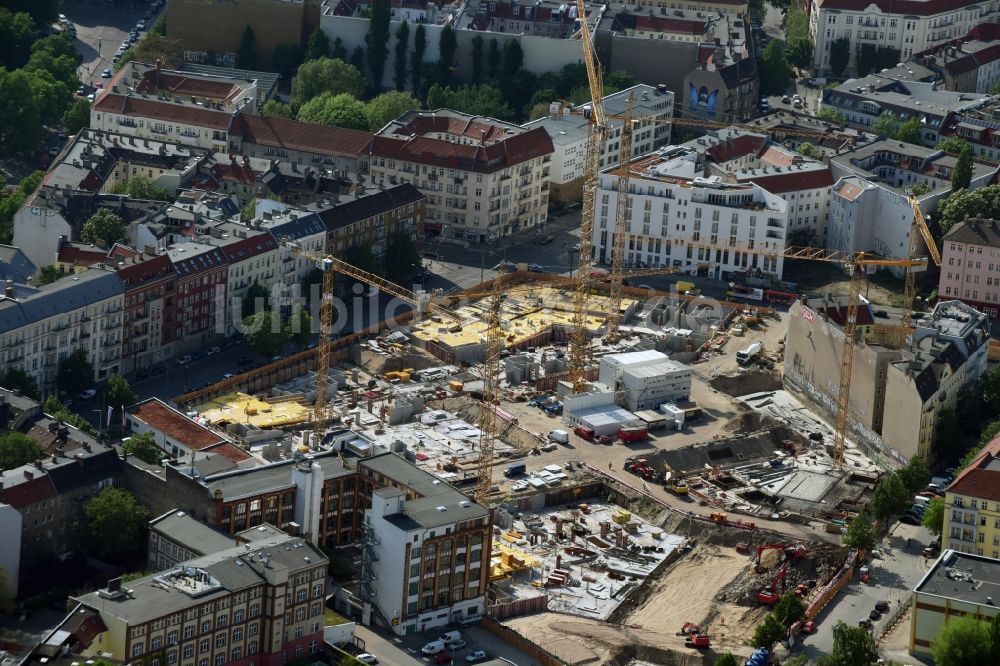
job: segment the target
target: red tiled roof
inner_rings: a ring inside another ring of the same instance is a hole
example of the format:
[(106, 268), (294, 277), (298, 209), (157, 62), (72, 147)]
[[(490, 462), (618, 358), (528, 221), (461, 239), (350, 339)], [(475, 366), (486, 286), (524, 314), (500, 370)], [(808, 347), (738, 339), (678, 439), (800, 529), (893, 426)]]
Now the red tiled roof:
[(491, 142), (502, 140), (506, 137), (509, 128), (481, 121), (474, 117), (464, 117), (447, 114), (427, 113), (422, 113), (414, 116), (409, 122), (393, 129), (392, 133), (401, 137), (409, 137), (415, 135), (422, 136), (429, 133), (446, 133), (467, 138), (477, 142)]
[(128, 264), (118, 269), (118, 275), (127, 289), (135, 288), (148, 281), (164, 278), (171, 278), (174, 274), (169, 256), (164, 254), (148, 258), (134, 264)]
[(250, 185), (256, 183), (256, 175), (251, 167), (232, 162), (230, 163), (218, 163), (212, 166), (210, 170), (214, 178), (218, 181), (229, 181), (242, 183)]
[(389, 157), (424, 164), (456, 168), (487, 173), (498, 171), (534, 158), (550, 154), (554, 151), (551, 138), (544, 128), (540, 127), (486, 146), (458, 144), (442, 140), (418, 136), (407, 140), (377, 135), (372, 143), (371, 152), (372, 156)]
[[(820, 305), (816, 309), (827, 316), (839, 326), (844, 326), (847, 316), (847, 306), (833, 305), (824, 306)], [(857, 309), (857, 325), (866, 326), (874, 325), (874, 320), (872, 311), (870, 306), (862, 306)]]
[(1000, 40), (1000, 23), (985, 23), (972, 27), (964, 39), (969, 40), (976, 39), (986, 41)]
[(146, 93), (168, 92), (172, 94), (203, 97), (223, 100), (237, 96), (242, 91), (238, 85), (221, 81), (215, 81), (193, 78), (173, 73), (169, 73), (154, 69), (144, 73), (142, 81), (136, 87), (137, 92)]
[(231, 113), (208, 109), (194, 105), (169, 103), (157, 100), (145, 99), (131, 95), (127, 96), (111, 93), (106, 93), (100, 97), (93, 107), (95, 111), (149, 119), (197, 126), (217, 130), (226, 130), (230, 125)]
[(59, 248), (57, 255), (57, 259), (59, 263), (63, 263), (72, 264), (76, 266), (88, 266), (103, 261), (107, 255), (107, 251), (98, 247), (88, 248), (67, 244)]
[(276, 249), (277, 245), (274, 237), (267, 233), (262, 233), (222, 246), (221, 249), (229, 263), (236, 263), (269, 251)]
[(223, 443), (222, 439), (206, 428), (155, 400), (148, 400), (131, 411), (131, 414), (145, 423), (178, 443), (198, 451)]
[(753, 182), (769, 192), (777, 194), (810, 189), (816, 189), (833, 186), (834, 180), (829, 168), (804, 171), (791, 170), (787, 172), (778, 174), (757, 175), (745, 179), (741, 178), (740, 182)]
[(795, 163), (795, 157), (787, 152), (776, 148), (770, 145), (759, 155), (760, 160), (770, 166), (781, 166), (779, 167), (789, 166)]
[(201, 452), (219, 455), (235, 463), (240, 463), (253, 457), (245, 451), (230, 443), (225, 443), (219, 444), (201, 449)]
[(19, 509), (31, 505), (48, 498), (55, 496), (55, 490), (49, 476), (36, 469), (33, 472), (35, 478), (0, 490), (0, 501)]
[(244, 141), (255, 144), (336, 155), (355, 156), (365, 153), (372, 138), (372, 133), (352, 129), (340, 128), (288, 119), (254, 115), (240, 114), (233, 126), (232, 132), (242, 136)]
[(852, 11), (863, 11), (872, 5), (876, 6), (883, 14), (928, 16), (944, 12), (954, 11), (975, 3), (953, 0), (819, 0), (820, 9), (832, 9)]
[(1000, 471), (985, 469), (994, 459), (1000, 457), (1000, 436), (993, 439), (981, 450), (972, 463), (959, 473), (957, 477), (946, 490), (956, 494), (1000, 502)]
[(769, 141), (768, 136), (746, 135), (741, 135), (722, 142), (708, 149), (707, 154), (715, 163), (722, 163), (751, 154), (759, 155)]

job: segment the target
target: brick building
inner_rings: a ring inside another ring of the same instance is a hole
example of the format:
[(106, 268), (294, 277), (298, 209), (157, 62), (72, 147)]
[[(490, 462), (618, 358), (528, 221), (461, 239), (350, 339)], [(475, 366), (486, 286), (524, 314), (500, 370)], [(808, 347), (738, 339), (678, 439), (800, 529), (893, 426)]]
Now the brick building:
[(225, 303), (228, 266), (222, 249), (198, 243), (185, 243), (172, 246), (167, 253), (176, 274), (176, 294), (173, 310), (166, 315), (169, 334), (164, 336), (163, 346), (172, 345), (170, 353), (175, 354), (185, 350), (203, 347), (207, 341), (222, 335), (225, 330)]
[(151, 366), (163, 360), (164, 356), (161, 346), (167, 335), (166, 328), (171, 321), (168, 317), (172, 315), (177, 276), (167, 255), (148, 257), (140, 255), (118, 265), (118, 274), (124, 290), (124, 306), (122, 348), (122, 369), (124, 373), (132, 373), (142, 369), (144, 373)]

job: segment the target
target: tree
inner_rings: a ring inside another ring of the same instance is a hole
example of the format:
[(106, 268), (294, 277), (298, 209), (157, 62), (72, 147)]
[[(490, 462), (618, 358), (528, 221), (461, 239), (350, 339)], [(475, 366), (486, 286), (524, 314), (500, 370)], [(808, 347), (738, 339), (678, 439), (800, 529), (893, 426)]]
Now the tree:
[(942, 533), (944, 522), (944, 500), (941, 498), (936, 498), (928, 502), (927, 508), (921, 522), (933, 535), (938, 536)]
[(346, 48), (343, 44), (341, 37), (337, 36), (334, 40), (331, 50), (330, 56), (334, 59), (338, 59), (347, 61), (348, 55)]
[(950, 136), (939, 141), (935, 148), (941, 150), (958, 155), (971, 151), (971, 145), (964, 139), (957, 136)]
[(422, 265), (420, 254), (415, 243), (406, 231), (397, 231), (389, 240), (386, 255), (386, 262), (387, 270), (390, 276), (399, 278), (413, 275)]
[[(899, 125), (894, 138), (899, 141), (919, 145), (923, 145), (922, 132), (922, 126), (919, 119), (915, 116)], [(970, 160), (970, 178), (971, 176), (971, 158)]]
[(782, 94), (787, 88), (792, 76), (791, 68), (785, 58), (784, 52), (778, 40), (774, 40), (769, 43), (764, 52), (760, 65), (760, 81), (762, 94), (767, 95)]
[(300, 351), (309, 343), (313, 333), (313, 322), (312, 317), (308, 310), (300, 305), (296, 305), (292, 311), (287, 324), (288, 336)]
[(830, 69), (834, 76), (839, 77), (843, 75), (849, 61), (850, 55), (850, 40), (844, 36), (833, 41), (831, 45), (830, 60)]
[(37, 385), (33, 377), (23, 370), (16, 368), (10, 368), (5, 373), (0, 383), (5, 388), (12, 391), (18, 391), (23, 395), (34, 400), (39, 400), (40, 396)]
[(90, 119), (90, 103), (85, 99), (76, 99), (63, 114), (62, 121), (67, 133), (71, 135), (75, 135), (83, 129), (89, 127)]
[(454, 67), (455, 54), (457, 47), (457, 39), (454, 30), (450, 24), (446, 24), (441, 31), (439, 41), (439, 60), (438, 64), (440, 79), (446, 85), (451, 81), (452, 71)]
[(297, 116), (299, 120), (340, 127), (361, 130), (369, 130), (369, 123), (365, 111), (365, 104), (352, 96), (345, 93), (334, 95), (330, 93), (325, 93), (310, 100), (302, 105), (299, 110)]
[(925, 461), (919, 457), (914, 457), (908, 461), (906, 465), (899, 469), (896, 473), (906, 489), (907, 493), (914, 494), (922, 490), (926, 485), (930, 479), (930, 472)]
[(502, 81), (500, 90), (504, 100), (516, 118), (521, 118), (526, 107), (530, 110), (528, 104), (536, 87), (536, 76), (524, 69), (520, 69)]
[(331, 53), (329, 40), (321, 28), (318, 25), (310, 34), (307, 42), (307, 46), (305, 54), (305, 60), (313, 60), (330, 57)]
[(184, 48), (182, 43), (176, 39), (147, 35), (134, 48), (135, 59), (142, 62), (154, 63), (157, 59), (161, 60), (164, 68), (177, 68), (183, 65)]
[(302, 63), (292, 81), (291, 88), (291, 97), (293, 104), (302, 104), (324, 93), (335, 95), (344, 93), (354, 97), (361, 97), (365, 87), (364, 77), (358, 69), (342, 60), (327, 58), (322, 58)]
[(272, 57), (273, 69), (278, 72), (282, 79), (291, 79), (303, 61), (303, 53), (299, 45), (283, 44), (276, 46)]
[(1000, 419), (992, 422), (981, 432), (979, 443), (979, 448), (985, 447), (990, 442), (1000, 433)]
[(913, 196), (918, 197), (923, 195), (931, 191), (931, 188), (925, 183), (916, 183), (909, 189)]
[(106, 405), (115, 409), (123, 408), (136, 402), (137, 397), (127, 381), (119, 373), (114, 373), (109, 378), (104, 388), (105, 402)]
[(10, 432), (0, 436), (0, 470), (6, 471), (38, 460), (43, 457), (43, 451), (37, 442), (29, 437), (19, 432)]
[(798, 146), (797, 151), (803, 156), (812, 159), (817, 160), (822, 158), (822, 153), (812, 143), (804, 142)]
[(244, 318), (242, 326), (247, 341), (254, 350), (263, 355), (269, 357), (274, 356), (283, 348), (287, 341), (287, 330), (281, 326), (280, 317), (272, 311), (266, 310)]
[(248, 288), (241, 305), (241, 314), (243, 318), (267, 310), (271, 309), (270, 293), (268, 289), (256, 281)]
[(160, 15), (149, 30), (147, 35), (160, 36), (166, 36), (166, 13)]
[(390, 11), (389, 0), (372, 0), (368, 30), (365, 40), (367, 47), (366, 55), (372, 78), (373, 91), (380, 90), (384, 74), (385, 64), (388, 51), (388, 44), (390, 29)]
[(811, 39), (805, 38), (797, 38), (789, 42), (785, 48), (786, 59), (791, 65), (800, 69), (807, 69), (813, 64), (814, 45)]
[(23, 67), (29, 57), (31, 46), (37, 36), (36, 27), (30, 15), (24, 12), (14, 13), (4, 7), (0, 7), (0, 67), (5, 66), (8, 70), (13, 70)]
[(606, 94), (608, 94), (629, 88), (636, 84), (635, 77), (625, 70), (616, 70), (609, 72), (604, 75), (603, 87)]
[(36, 281), (36, 286), (42, 286), (53, 283), (63, 275), (62, 272), (53, 265), (48, 265), (40, 268)]
[(883, 112), (875, 121), (872, 125), (872, 131), (878, 135), (882, 135), (890, 139), (895, 138), (899, 128), (899, 123), (895, 116), (889, 112)]
[(502, 57), (498, 41), (495, 37), (490, 40), (489, 52), (487, 58), (487, 67), (488, 77), (491, 79), (495, 79), (499, 74)]
[(411, 59), (411, 87), (414, 94), (418, 97), (423, 97), (423, 92), (421, 82), (424, 56), (426, 51), (426, 32), (423, 23), (419, 23), (415, 29), (414, 40), (414, 48)]
[(990, 623), (979, 619), (973, 615), (968, 614), (961, 617), (950, 617), (940, 630), (937, 636), (931, 643), (931, 651), (936, 666), (977, 666), (994, 662)]
[(376, 275), (381, 275), (383, 271), (377, 259), (370, 246), (366, 245), (356, 245), (349, 248), (344, 255), (347, 262), (360, 269)]
[(122, 442), (122, 449), (128, 456), (133, 456), (146, 463), (152, 465), (161, 465), (163, 460), (163, 452), (156, 442), (151, 432), (132, 435)]
[(125, 67), (129, 63), (135, 60), (135, 47), (130, 47), (124, 51), (118, 61), (113, 63), (113, 68), (115, 72), (119, 71)]
[(969, 188), (971, 181), (973, 168), (971, 151), (967, 150), (959, 155), (955, 166), (951, 176), (951, 182), (952, 190), (960, 190)]
[(773, 613), (769, 613), (761, 624), (757, 626), (753, 634), (751, 641), (754, 647), (760, 647), (771, 650), (775, 644), (784, 638), (787, 632), (786, 628), (779, 622)]
[(359, 72), (363, 72), (365, 69), (365, 50), (360, 46), (356, 46), (351, 55), (350, 64)]
[(859, 626), (850, 626), (840, 620), (833, 629), (834, 642), (828, 662), (837, 666), (871, 666), (878, 658), (878, 650), (874, 639), (869, 631)]
[(938, 205), (938, 223), (943, 233), (947, 232), (953, 225), (970, 217), (978, 217), (988, 219), (997, 219), (1000, 215), (1000, 185), (991, 185), (973, 190), (962, 189), (954, 191), (943, 201)]
[(236, 67), (242, 69), (256, 69), (258, 65), (255, 40), (255, 34), (250, 26), (246, 24), (236, 56)]
[(849, 547), (869, 551), (875, 547), (876, 541), (875, 535), (870, 516), (865, 511), (859, 514), (849, 523), (846, 534), (843, 535), (843, 544)]
[(92, 215), (84, 224), (81, 231), (81, 239), (89, 243), (103, 242), (106, 247), (110, 247), (116, 243), (126, 238), (126, 228), (123, 219), (111, 210), (102, 208)]
[(59, 5), (61, 4), (61, 0), (4, 0), (3, 4), (12, 11), (29, 13), (34, 21), (40, 25), (50, 23), (56, 20)]
[(83, 348), (78, 348), (58, 363), (56, 382), (59, 390), (72, 394), (79, 393), (94, 386), (94, 369), (88, 358), (87, 353)]
[(72, 95), (68, 85), (55, 79), (51, 73), (45, 70), (36, 70), (31, 72), (29, 80), (35, 102), (41, 113), (42, 120), (47, 123), (60, 119), (72, 100)]
[(273, 99), (266, 102), (263, 108), (263, 114), (268, 117), (293, 118), (294, 116), (291, 105), (287, 104), (275, 99)]
[(714, 662), (714, 666), (739, 666), (739, 663), (737, 659), (730, 651), (721, 656)]
[(41, 110), (37, 104), (31, 82), (31, 75), (23, 69), (10, 72), (0, 68), (0, 156), (8, 156), (33, 150), (41, 140), (43, 126)]
[(368, 128), (375, 133), (389, 122), (409, 111), (420, 108), (420, 103), (411, 94), (397, 90), (384, 93), (376, 97), (367, 103), (364, 110), (368, 121)]
[(847, 121), (844, 116), (830, 107), (822, 107), (816, 114), (816, 118), (833, 123), (839, 124), (843, 124)]
[(482, 35), (477, 33), (472, 40), (472, 80), (473, 84), (478, 84), (482, 82), (483, 68), (483, 59), (484, 55), (483, 51), (484, 41)]
[(875, 489), (871, 504), (872, 511), (875, 517), (883, 522), (890, 518), (903, 512), (909, 504), (909, 495), (902, 481), (893, 471), (883, 476)]
[(112, 187), (111, 192), (115, 194), (124, 194), (134, 199), (157, 201), (170, 201), (172, 198), (169, 192), (164, 188), (156, 185), (149, 177), (141, 175), (136, 175), (117, 183)]
[(775, 617), (783, 626), (788, 627), (802, 618), (805, 613), (806, 607), (803, 601), (792, 592), (788, 592), (779, 599), (772, 611)]
[(427, 107), (431, 109), (444, 108), (452, 109), (473, 115), (490, 115), (502, 120), (511, 120), (515, 114), (505, 102), (502, 93), (495, 87), (485, 84), (477, 86), (462, 86), (458, 88), (442, 87), (437, 84), (433, 84), (427, 94)]
[(403, 91), (405, 87), (407, 71), (406, 64), (406, 58), (408, 50), (409, 28), (408, 23), (404, 20), (397, 29), (395, 34), (396, 40), (395, 49), (394, 72), (393, 79), (396, 90)]
[(42, 406), (43, 412), (52, 418), (72, 426), (92, 437), (96, 437), (97, 433), (93, 426), (78, 414), (72, 412), (61, 403), (55, 395), (51, 395), (45, 401)]
[(504, 44), (503, 55), (503, 66), (501, 74), (501, 78), (505, 79), (514, 75), (514, 73), (521, 69), (523, 65), (523, 51), (518, 41), (514, 39), (510, 39)]
[(145, 533), (150, 513), (128, 491), (111, 487), (103, 490), (87, 502), (84, 508), (92, 549), (98, 556), (119, 560), (143, 548)]

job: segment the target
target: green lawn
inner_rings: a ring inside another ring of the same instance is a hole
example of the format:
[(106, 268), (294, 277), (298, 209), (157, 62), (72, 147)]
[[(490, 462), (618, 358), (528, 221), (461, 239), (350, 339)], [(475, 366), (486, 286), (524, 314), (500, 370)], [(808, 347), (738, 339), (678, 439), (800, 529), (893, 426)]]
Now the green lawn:
[(325, 610), (325, 626), (334, 626), (350, 622), (350, 620), (327, 608)]

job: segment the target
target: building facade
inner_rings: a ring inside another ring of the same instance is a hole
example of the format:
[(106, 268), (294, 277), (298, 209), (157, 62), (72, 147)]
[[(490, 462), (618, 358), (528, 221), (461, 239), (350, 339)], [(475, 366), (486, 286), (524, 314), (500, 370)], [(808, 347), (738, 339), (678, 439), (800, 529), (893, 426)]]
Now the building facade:
[[(726, 184), (718, 176), (702, 178), (697, 152), (683, 147), (671, 147), (632, 162), (628, 196), (628, 218), (626, 223), (625, 264), (631, 266), (675, 266), (687, 272), (721, 278), (749, 270), (781, 278), (790, 204), (754, 184)], [(616, 215), (618, 176), (610, 170), (600, 173), (596, 198), (594, 238), (595, 261), (610, 263)]]
[(416, 242), (423, 230), (427, 198), (413, 184), (401, 184), (381, 191), (366, 193), (351, 201), (344, 201), (319, 210), (318, 214), (326, 229), (325, 252), (342, 259), (346, 259), (346, 254), (351, 248), (368, 247), (379, 260), (383, 261), (391, 238), (397, 233), (404, 233)]
[(970, 218), (952, 226), (942, 240), (942, 262), (938, 290), (941, 297), (955, 298), (987, 315), (994, 320), (1000, 317), (1000, 279), (996, 276), (1000, 267), (1000, 222), (990, 219)]
[(1000, 438), (994, 438), (979, 453), (968, 467), (961, 471), (945, 491), (944, 524), (942, 532), (942, 548), (964, 553), (1000, 559)]
[(817, 72), (829, 73), (832, 44), (839, 39), (848, 39), (850, 57), (847, 71), (856, 71), (858, 50), (864, 47), (888, 47), (898, 51), (898, 62), (904, 62), (915, 54), (961, 37), (979, 24), (997, 21), (1000, 16), (1000, 5), (991, 1), (959, 0), (955, 2), (945, 2), (941, 0), (919, 1), (906, 0), (894, 2), (890, 0), (811, 0), (808, 4), (810, 34), (815, 45), (813, 69)]
[(442, 109), (428, 112), (419, 111), (409, 112), (377, 133), (371, 145), (369, 169), (372, 181), (388, 188), (401, 184), (412, 184), (426, 196), (425, 232), (483, 243), (543, 224), (546, 219), (550, 185), (549, 180), (553, 147), (550, 137), (542, 127), (528, 130), (506, 122)]
[(152, 366), (164, 360), (162, 347), (168, 320), (168, 313), (172, 315), (175, 295), (176, 275), (167, 255), (149, 257), (139, 255), (132, 261), (124, 262), (118, 266), (118, 274), (124, 289), (124, 304), (122, 350), (122, 368), (124, 373), (134, 373), (143, 368), (146, 372)]
[(228, 265), (223, 251), (216, 247), (194, 242), (171, 246), (167, 253), (176, 274), (176, 295), (173, 311), (169, 313), (167, 318), (173, 325), (164, 337), (164, 344), (171, 344), (170, 351), (175, 354), (181, 351), (203, 347), (207, 341), (225, 334), (226, 300)]

